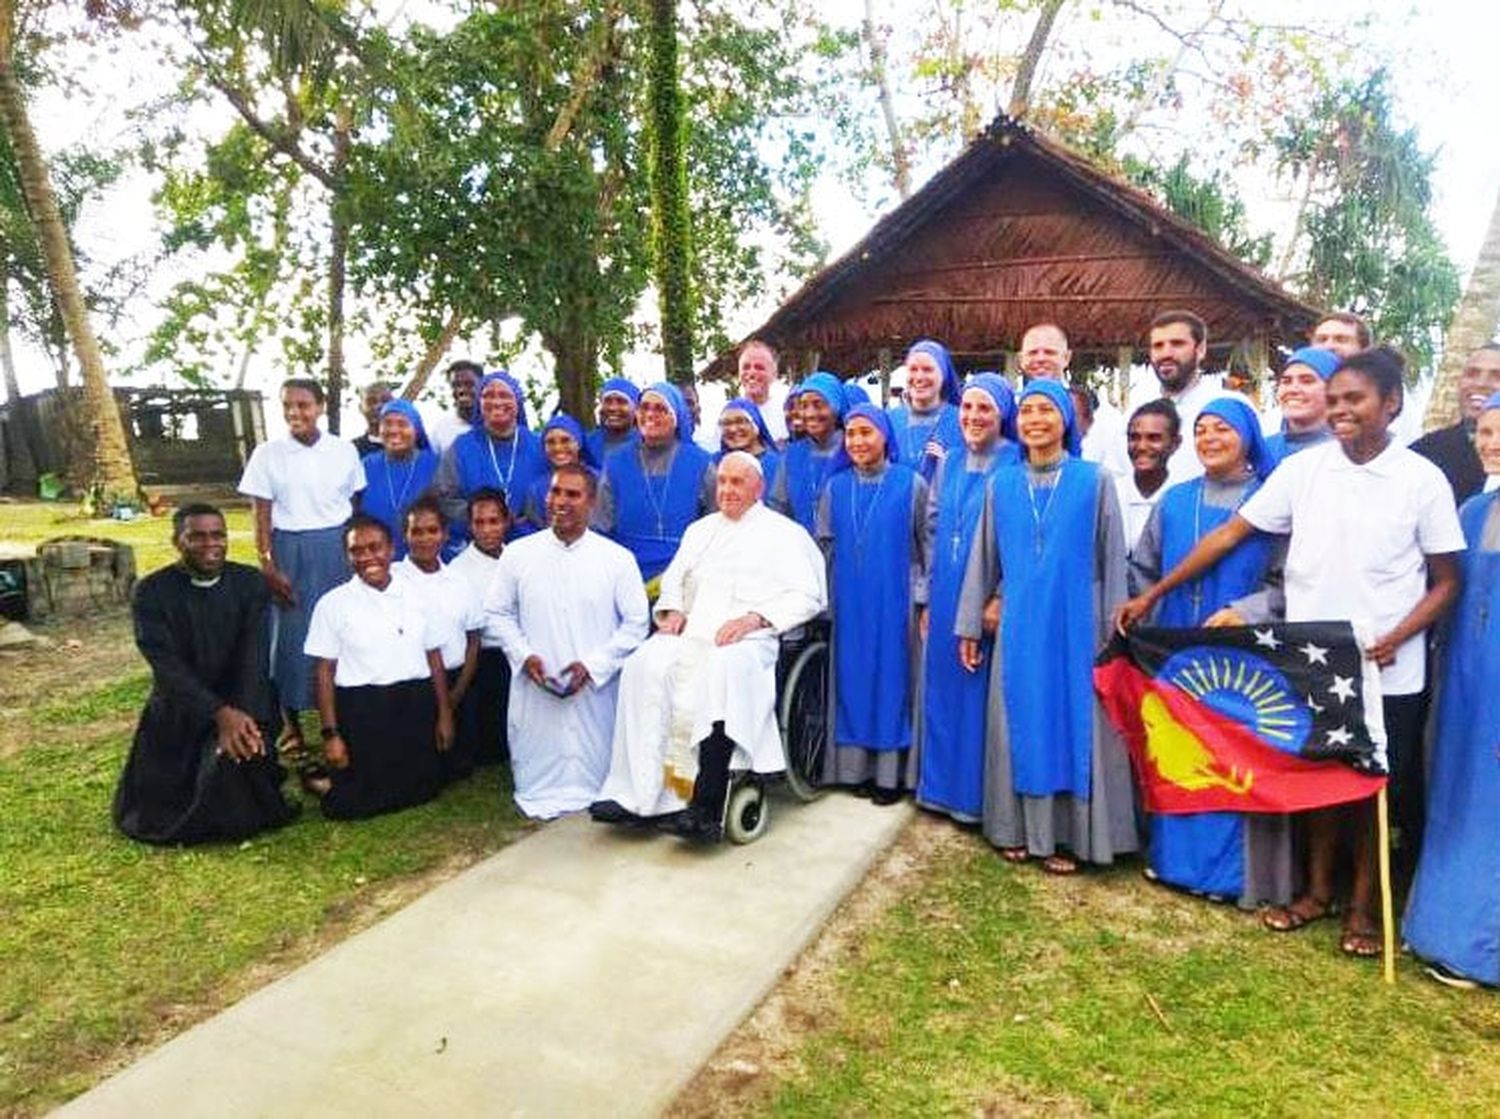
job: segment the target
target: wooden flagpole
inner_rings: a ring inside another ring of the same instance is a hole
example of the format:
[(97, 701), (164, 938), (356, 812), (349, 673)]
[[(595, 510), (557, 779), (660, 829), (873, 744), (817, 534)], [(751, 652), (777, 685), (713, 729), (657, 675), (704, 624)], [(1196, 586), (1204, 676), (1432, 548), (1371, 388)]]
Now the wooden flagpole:
[(1383, 785), (1377, 794), (1378, 858), (1382, 913), (1383, 951), (1383, 966), (1384, 982), (1394, 985), (1396, 981), (1395, 924), (1392, 890), (1389, 821), (1387, 787)]

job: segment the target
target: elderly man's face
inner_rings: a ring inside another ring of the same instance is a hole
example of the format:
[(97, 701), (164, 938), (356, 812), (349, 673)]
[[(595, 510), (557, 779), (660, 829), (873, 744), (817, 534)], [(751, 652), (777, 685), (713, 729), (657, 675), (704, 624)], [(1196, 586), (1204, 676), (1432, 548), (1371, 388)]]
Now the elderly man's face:
[(751, 344), (742, 350), (738, 362), (739, 386), (742, 394), (758, 404), (764, 404), (768, 397), (770, 386), (777, 376), (778, 369), (776, 360), (764, 346)]
[(1066, 338), (1056, 327), (1042, 325), (1028, 329), (1022, 337), (1020, 360), (1022, 372), (1029, 379), (1039, 378), (1061, 380), (1071, 358)]
[(750, 465), (738, 459), (727, 458), (720, 464), (717, 476), (716, 494), (719, 511), (731, 520), (737, 520), (761, 497), (764, 482), (761, 474)]

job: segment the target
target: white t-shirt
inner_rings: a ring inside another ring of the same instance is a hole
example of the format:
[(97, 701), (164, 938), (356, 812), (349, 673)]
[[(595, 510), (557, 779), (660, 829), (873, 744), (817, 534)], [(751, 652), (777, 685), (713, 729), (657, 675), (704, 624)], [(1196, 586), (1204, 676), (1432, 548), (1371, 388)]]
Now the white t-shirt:
[(272, 528), (288, 531), (305, 531), (340, 526), (351, 516), (353, 495), (365, 489), (366, 479), (361, 461), (352, 444), (323, 432), (310, 447), (289, 436), (258, 445), (252, 452), (238, 487), (240, 493), (270, 501)]
[[(1250, 524), (1265, 532), (1291, 535), (1285, 570), (1285, 590), (1288, 621), (1341, 620), (1366, 623), (1378, 638), (1393, 629), (1427, 592), (1426, 555), (1462, 552), (1466, 545), (1448, 484), (1436, 466), (1393, 441), (1380, 455), (1364, 465), (1349, 460), (1336, 440), (1312, 447), (1283, 461), (1237, 512)], [(1394, 663), (1380, 672), (1385, 695), (1407, 695), (1421, 691), (1425, 683), (1424, 642), (1420, 634), (1401, 645)]]
[(1102, 465), (1117, 479), (1131, 474), (1133, 470), (1128, 453), (1126, 423), (1118, 411), (1102, 403), (1094, 415), (1094, 422), (1081, 442), (1081, 458)]
[(1203, 468), (1195, 450), (1194, 433), (1195, 421), (1205, 405), (1217, 397), (1229, 394), (1200, 374), (1199, 379), (1184, 392), (1177, 396), (1164, 393), (1163, 396), (1175, 405), (1180, 423), (1181, 444), (1168, 461), (1169, 486), (1203, 475)]
[(481, 601), (473, 595), (469, 586), (444, 566), (431, 573), (422, 571), (408, 556), (393, 566), (393, 575), (409, 582), (426, 598), (429, 609), (443, 636), (441, 650), (444, 664), (447, 669), (461, 669), (464, 663), (468, 632), (481, 631), (484, 627), (484, 613)]
[(314, 608), (304, 646), (305, 655), (336, 660), (335, 683), (342, 687), (392, 684), (408, 680), (427, 679), (430, 675), (425, 651), (442, 647), (441, 626), (427, 607), (426, 597), (407, 581), (393, 576), (384, 590), (376, 590), (355, 576), (322, 596)]
[[(492, 557), (480, 550), (474, 543), (470, 542), (448, 565), (446, 570), (467, 588), (467, 592), (472, 601), (482, 604), (490, 588), (496, 567), (500, 561), (498, 556)], [(481, 647), (488, 649), (502, 648), (501, 636), (493, 621), (486, 618), (481, 637)]]
[(1116, 475), (1114, 479), (1125, 532), (1126, 552), (1133, 550), (1149, 519), (1152, 510), (1172, 483), (1166, 481), (1149, 497), (1141, 494), (1137, 487), (1133, 472), (1122, 475)]
[(441, 413), (429, 421), (424, 421), (424, 427), (430, 446), (439, 456), (461, 436), (471, 430), (472, 425), (458, 416), (455, 412), (449, 410)]

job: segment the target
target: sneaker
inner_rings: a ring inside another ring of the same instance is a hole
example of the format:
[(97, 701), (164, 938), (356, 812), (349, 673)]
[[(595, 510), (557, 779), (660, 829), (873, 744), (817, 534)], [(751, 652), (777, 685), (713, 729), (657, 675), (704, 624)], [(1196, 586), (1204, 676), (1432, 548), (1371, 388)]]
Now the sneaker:
[(1437, 963), (1431, 963), (1424, 968), (1427, 975), (1437, 982), (1454, 989), (1463, 990), (1476, 990), (1481, 985), (1476, 981), (1468, 978)]

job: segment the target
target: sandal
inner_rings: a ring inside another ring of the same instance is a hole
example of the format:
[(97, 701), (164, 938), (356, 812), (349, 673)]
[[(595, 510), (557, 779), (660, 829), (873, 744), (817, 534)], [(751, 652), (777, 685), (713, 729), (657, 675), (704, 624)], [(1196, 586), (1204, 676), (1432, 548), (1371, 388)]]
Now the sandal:
[(1309, 896), (1295, 900), (1291, 905), (1268, 908), (1262, 915), (1261, 923), (1269, 931), (1286, 933), (1297, 931), (1309, 924), (1336, 915), (1337, 907), (1330, 901)]
[(1055, 853), (1044, 858), (1041, 862), (1041, 867), (1044, 872), (1057, 876), (1068, 876), (1076, 874), (1080, 868), (1077, 860), (1067, 855)]
[(1001, 847), (999, 851), (1000, 857), (1005, 861), (1012, 864), (1019, 864), (1027, 862), (1030, 856), (1027, 847)]
[(1383, 941), (1381, 929), (1371, 920), (1358, 913), (1351, 913), (1345, 923), (1340, 940), (1340, 950), (1347, 956), (1358, 959), (1377, 959), (1383, 955)]

